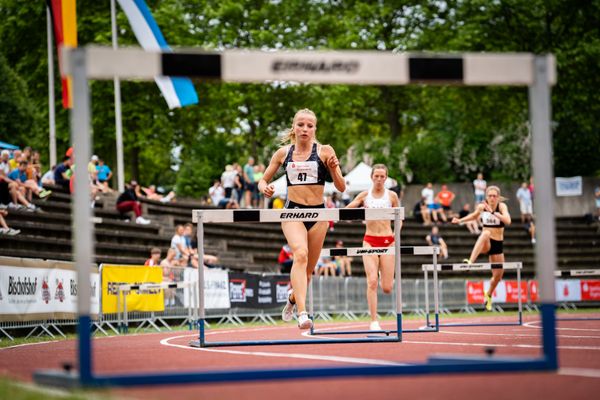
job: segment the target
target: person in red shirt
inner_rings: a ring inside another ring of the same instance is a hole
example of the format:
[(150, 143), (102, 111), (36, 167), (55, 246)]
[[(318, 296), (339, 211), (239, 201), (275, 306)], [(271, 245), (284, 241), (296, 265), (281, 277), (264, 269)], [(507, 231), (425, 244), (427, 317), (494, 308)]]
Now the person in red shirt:
[(158, 247), (153, 247), (151, 250), (150, 254), (150, 258), (145, 261), (144, 265), (147, 266), (159, 266), (160, 264), (161, 251)]
[(446, 185), (442, 185), (441, 190), (436, 196), (436, 200), (442, 207), (442, 208), (440, 213), (444, 222), (448, 221), (447, 220), (446, 214), (447, 212), (449, 218), (453, 218), (453, 213), (451, 209), (451, 204), (455, 197), (455, 194), (449, 190)]
[(278, 262), (281, 268), (281, 273), (286, 273), (284, 274), (290, 273), (293, 262), (293, 254), (289, 245), (285, 244), (281, 249), (278, 258)]

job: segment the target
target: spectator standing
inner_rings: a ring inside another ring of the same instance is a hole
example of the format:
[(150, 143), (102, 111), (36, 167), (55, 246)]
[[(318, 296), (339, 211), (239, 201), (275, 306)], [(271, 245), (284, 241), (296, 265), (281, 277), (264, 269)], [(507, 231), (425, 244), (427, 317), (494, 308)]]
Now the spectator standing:
[(533, 208), (532, 202), (532, 198), (531, 193), (529, 190), (527, 182), (523, 182), (520, 188), (516, 191), (516, 196), (519, 201), (520, 206), (521, 220), (522, 223), (525, 223), (531, 219), (533, 213), (532, 206)]
[(253, 157), (249, 157), (247, 164), (243, 167), (244, 193), (244, 208), (252, 208), (252, 200), (254, 196), (254, 192), (256, 191), (256, 186), (254, 178), (254, 163), (255, 161)]
[(153, 247), (150, 252), (150, 258), (147, 259), (144, 264), (146, 266), (159, 266), (160, 262), (161, 255), (161, 251), (158, 247)]
[(133, 211), (136, 217), (135, 223), (146, 225), (152, 222), (142, 217), (142, 211), (141, 204), (138, 199), (138, 193), (137, 195), (138, 185), (136, 181), (131, 181), (130, 183), (126, 184), (124, 192), (120, 194), (118, 198), (117, 197), (116, 207), (119, 213), (123, 216), (125, 213)]
[[(470, 233), (474, 234), (478, 234), (480, 233), (479, 226), (478, 222), (475, 220), (468, 220), (460, 224), (462, 224), (466, 226)], [(459, 213), (459, 218), (462, 219), (471, 213), (470, 207), (470, 203), (465, 203), (462, 209)]]
[(88, 172), (90, 180), (92, 184), (98, 184), (97, 176), (98, 174), (96, 167), (98, 163), (98, 159), (99, 159), (97, 155), (92, 155), (92, 156), (88, 164)]
[(439, 233), (439, 228), (436, 226), (432, 226), (430, 234), (427, 235), (425, 239), (429, 246), (435, 246), (440, 248), (440, 255), (442, 259), (448, 259), (448, 248), (446, 243)]
[(487, 183), (483, 178), (483, 173), (479, 172), (477, 175), (477, 178), (473, 181), (474, 191), (475, 203), (476, 205), (484, 201), (486, 188), (487, 188)]
[(442, 218), (445, 222), (447, 221), (446, 216), (446, 212), (451, 219), (454, 215), (451, 208), (451, 205), (456, 196), (453, 192), (448, 189), (447, 185), (442, 185), (441, 190), (437, 195), (436, 198), (442, 208), (441, 211)]
[(436, 205), (435, 200), (434, 192), (432, 182), (428, 182), (422, 191), (421, 194), (422, 197), (425, 198), (425, 202), (432, 220), (436, 223), (438, 222), (438, 205)]
[[(256, 185), (253, 194), (253, 204), (254, 208), (266, 208), (264, 205), (264, 196), (262, 192), (258, 191)], [(254, 182), (258, 182), (263, 178), (265, 167), (263, 164), (260, 164), (255, 166), (253, 171), (254, 173), (253, 178)]]
[(242, 167), (237, 163), (233, 163), (233, 171), (235, 172), (234, 181), (235, 182), (234, 187), (235, 197), (233, 197), (239, 204), (242, 202), (244, 186), (243, 181), (243, 174)]
[(232, 165), (227, 165), (224, 171), (221, 176), (221, 182), (224, 189), (224, 198), (232, 198), (235, 185), (236, 178), (237, 172), (234, 170)]
[(291, 268), (293, 263), (293, 254), (291, 249), (289, 245), (285, 243), (282, 247), (278, 256), (278, 263), (280, 267), (280, 273), (284, 274), (288, 274), (291, 272)]
[(212, 202), (214, 206), (221, 208), (231, 209), (235, 209), (239, 208), (239, 204), (233, 199), (225, 197), (225, 191), (221, 184), (220, 180), (214, 180), (213, 185), (209, 190), (209, 194)]

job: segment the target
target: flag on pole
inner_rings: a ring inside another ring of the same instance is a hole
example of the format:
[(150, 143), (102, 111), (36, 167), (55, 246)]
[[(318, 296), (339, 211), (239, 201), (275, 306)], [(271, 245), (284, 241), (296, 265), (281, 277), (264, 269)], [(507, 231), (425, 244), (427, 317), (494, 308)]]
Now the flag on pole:
[[(146, 4), (143, 0), (117, 0), (125, 13), (136, 37), (141, 46), (146, 50), (157, 51), (171, 51), (171, 50)], [(167, 77), (162, 76), (154, 78), (161, 91), (170, 109), (198, 103), (198, 96), (190, 79), (181, 77)]]
[[(59, 62), (61, 58), (61, 52), (60, 50), (62, 46), (73, 47), (77, 47), (77, 34), (76, 11), (76, 0), (46, 0), (51, 13), (53, 24), (55, 40), (58, 50)], [(72, 108), (72, 85), (71, 78), (63, 75), (61, 69), (62, 82), (63, 108)]]

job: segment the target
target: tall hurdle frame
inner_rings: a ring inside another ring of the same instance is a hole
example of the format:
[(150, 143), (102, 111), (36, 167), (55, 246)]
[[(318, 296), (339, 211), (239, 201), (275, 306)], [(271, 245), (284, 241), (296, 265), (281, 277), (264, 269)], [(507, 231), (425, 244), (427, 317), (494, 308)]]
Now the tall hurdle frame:
[(554, 370), (558, 369), (554, 283), (554, 272), (556, 266), (555, 227), (552, 194), (553, 183), (550, 86), (555, 83), (555, 61), (552, 55), (538, 56), (526, 53), (500, 54), (414, 54), (368, 51), (343, 51), (329, 52), (307, 51), (273, 52), (251, 51), (227, 51), (219, 53), (175, 52), (171, 53), (147, 52), (140, 49), (115, 49), (90, 46), (76, 49), (64, 49), (62, 58), (65, 73), (73, 78), (74, 107), (71, 113), (71, 136), (77, 160), (86, 160), (91, 156), (89, 79), (152, 79), (156, 76), (186, 76), (215, 79), (227, 82), (262, 82), (270, 80), (294, 81), (307, 83), (401, 85), (420, 83), (434, 84), (527, 86), (529, 90), (529, 107), (532, 130), (532, 156), (533, 174), (536, 178), (536, 212), (538, 224), (538, 244), (535, 249), (537, 274), (540, 279), (542, 331), (542, 355), (532, 358), (458, 357), (430, 357), (426, 363), (385, 366), (326, 367), (216, 371), (192, 371), (168, 373), (97, 374), (92, 369), (92, 354), (89, 276), (93, 258), (93, 227), (89, 205), (89, 187), (85, 174), (76, 174), (73, 218), (74, 256), (78, 269), (79, 294), (78, 299), (78, 372), (40, 371), (34, 374), (35, 381), (45, 384), (68, 386), (119, 386), (316, 378), (415, 375), (424, 374)]

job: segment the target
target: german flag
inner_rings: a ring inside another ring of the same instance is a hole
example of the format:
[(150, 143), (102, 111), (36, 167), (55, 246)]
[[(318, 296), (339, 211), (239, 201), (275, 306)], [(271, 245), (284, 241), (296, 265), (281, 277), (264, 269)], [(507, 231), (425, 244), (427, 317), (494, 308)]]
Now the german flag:
[[(51, 12), (53, 24), (55, 40), (57, 45), (59, 61), (61, 56), (61, 46), (73, 47), (77, 47), (76, 0), (46, 0), (47, 4)], [(64, 76), (61, 70), (62, 82), (63, 104), (63, 108), (72, 108), (72, 85), (71, 78)]]

